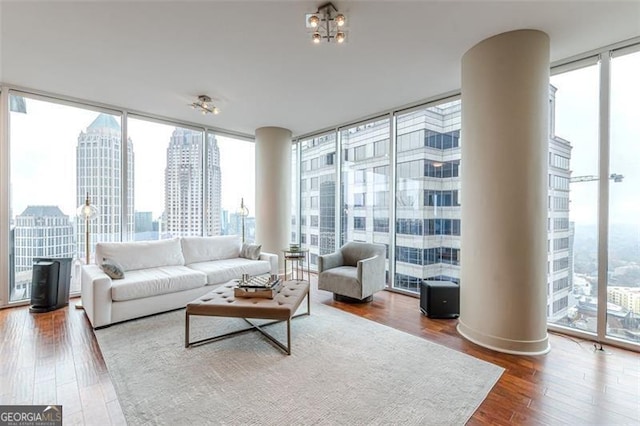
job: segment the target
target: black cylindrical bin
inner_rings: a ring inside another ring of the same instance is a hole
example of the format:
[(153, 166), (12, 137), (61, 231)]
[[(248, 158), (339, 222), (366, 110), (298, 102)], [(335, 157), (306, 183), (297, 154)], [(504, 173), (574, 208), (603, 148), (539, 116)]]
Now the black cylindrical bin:
[(31, 290), (31, 304), (30, 311), (38, 313), (51, 311), (68, 305), (71, 265), (72, 258), (35, 258), (33, 266)]

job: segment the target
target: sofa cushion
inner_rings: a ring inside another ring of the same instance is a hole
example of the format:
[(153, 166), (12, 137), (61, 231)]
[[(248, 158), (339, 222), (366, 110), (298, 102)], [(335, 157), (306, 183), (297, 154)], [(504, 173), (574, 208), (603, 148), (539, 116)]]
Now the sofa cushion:
[(95, 259), (98, 264), (105, 258), (115, 262), (122, 267), (123, 271), (128, 271), (159, 267), (162, 266), (176, 266), (185, 264), (180, 242), (181, 241), (177, 238), (155, 241), (121, 242), (97, 243)]
[(214, 260), (235, 258), (239, 257), (242, 245), (239, 237), (234, 235), (226, 236), (200, 237), (185, 237), (181, 238), (182, 251), (185, 259), (185, 264), (190, 264)]
[(224, 283), (234, 279), (239, 279), (243, 273), (254, 275), (269, 274), (271, 270), (269, 260), (250, 260), (242, 258), (235, 258), (206, 262), (202, 262), (186, 265), (195, 270), (203, 272), (207, 275), (207, 284), (215, 284)]
[(205, 286), (207, 276), (203, 273), (184, 266), (167, 266), (154, 268), (129, 271), (125, 278), (121, 280), (113, 281), (111, 289), (111, 296), (113, 301), (121, 301), (144, 298), (157, 295), (178, 292)]

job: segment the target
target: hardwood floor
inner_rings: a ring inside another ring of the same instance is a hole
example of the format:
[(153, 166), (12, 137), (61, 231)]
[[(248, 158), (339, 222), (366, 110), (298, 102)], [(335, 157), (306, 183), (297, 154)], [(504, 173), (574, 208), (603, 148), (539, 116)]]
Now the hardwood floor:
[[(511, 424), (533, 425), (544, 424), (579, 424), (602, 425), (640, 424), (640, 354), (606, 346), (604, 351), (595, 351), (592, 343), (558, 335), (550, 335), (552, 350), (548, 355), (534, 357), (507, 355), (482, 348), (460, 337), (455, 328), (457, 321), (428, 319), (419, 312), (419, 299), (389, 292), (377, 292), (372, 303), (357, 305), (334, 302), (330, 293), (313, 289), (312, 296), (314, 301), (330, 305), (468, 354), (503, 367), (506, 371), (470, 420), (469, 425), (490, 424), (494, 425)], [(112, 383), (92, 330), (82, 310), (74, 309), (73, 300), (69, 307), (42, 314), (32, 314), (24, 307), (0, 310), (0, 404), (63, 404), (64, 424), (115, 425), (126, 424)]]

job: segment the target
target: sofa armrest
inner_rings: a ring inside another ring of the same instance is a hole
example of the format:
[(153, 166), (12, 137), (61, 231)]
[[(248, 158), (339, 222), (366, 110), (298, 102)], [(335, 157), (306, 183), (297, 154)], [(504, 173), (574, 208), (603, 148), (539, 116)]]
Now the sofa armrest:
[(365, 259), (359, 260), (357, 264), (357, 277), (362, 286), (362, 294), (366, 296), (378, 291), (384, 289), (386, 283), (385, 264), (385, 258), (379, 255), (378, 255)]
[(111, 278), (104, 273), (98, 265), (82, 265), (81, 284), (81, 294), (83, 307), (92, 326), (95, 328), (111, 324), (111, 319), (112, 306), (111, 289), (112, 283)]
[(318, 273), (334, 268), (345, 265), (344, 264), (342, 253), (339, 251), (334, 253), (323, 255), (318, 256)]
[(261, 252), (260, 257), (259, 255), (259, 260), (268, 260), (270, 263), (270, 274), (273, 275), (278, 275), (278, 271), (279, 267), (278, 262), (278, 255), (266, 252)]

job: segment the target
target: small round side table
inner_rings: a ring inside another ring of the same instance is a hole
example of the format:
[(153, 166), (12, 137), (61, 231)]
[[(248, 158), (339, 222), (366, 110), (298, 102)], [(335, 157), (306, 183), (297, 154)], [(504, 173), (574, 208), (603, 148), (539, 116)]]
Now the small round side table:
[(285, 280), (287, 280), (288, 274), (288, 266), (290, 263), (291, 269), (291, 279), (293, 279), (305, 281), (305, 265), (306, 267), (306, 281), (310, 281), (309, 250), (301, 248), (296, 250), (286, 249), (282, 249), (284, 260), (284, 272)]

